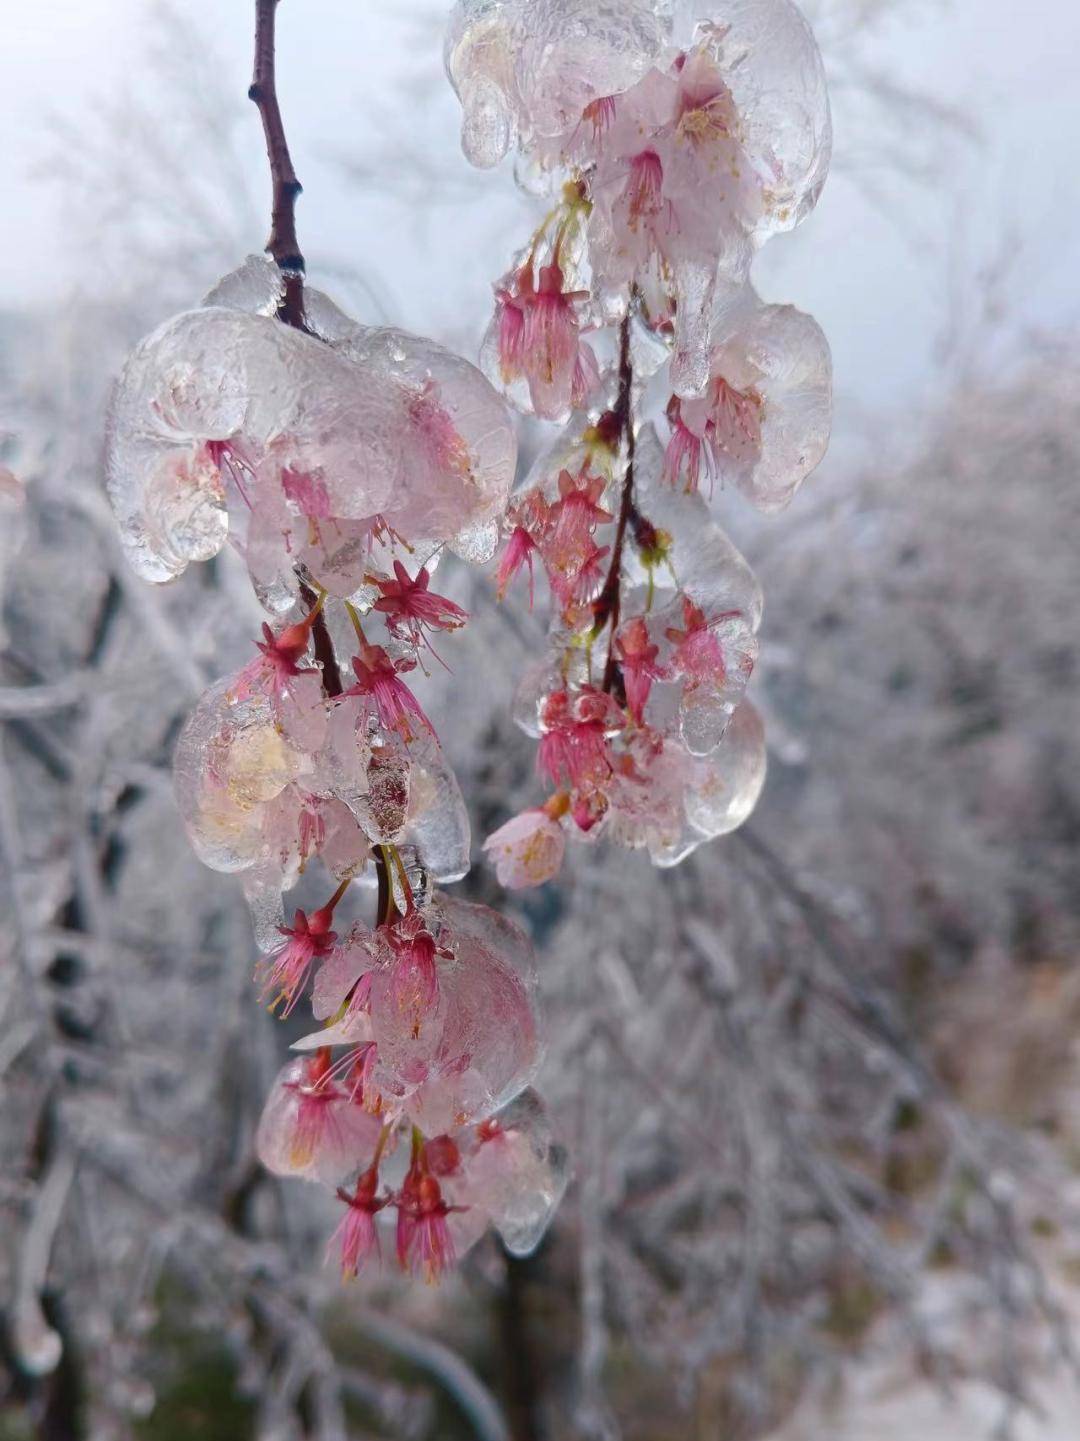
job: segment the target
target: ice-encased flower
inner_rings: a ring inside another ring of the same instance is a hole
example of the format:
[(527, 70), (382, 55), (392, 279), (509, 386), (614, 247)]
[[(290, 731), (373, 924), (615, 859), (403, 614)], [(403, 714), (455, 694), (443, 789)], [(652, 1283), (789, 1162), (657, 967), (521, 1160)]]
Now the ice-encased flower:
[(498, 163), (515, 140), (556, 137), (577, 126), (585, 113), (635, 83), (660, 54), (670, 35), (666, 14), (650, 0), (622, 0), (618, 5), (590, 0), (457, 0), (449, 19), (444, 52), (447, 73), (463, 108), (462, 145), (470, 163), (486, 168)]
[[(214, 288), (213, 303), (172, 318), (135, 348), (118, 383), (111, 405), (106, 459), (109, 491), (130, 559), (147, 580), (165, 581), (220, 550), (233, 526), (241, 546), (250, 526), (261, 595), (278, 608), (287, 607), (296, 541), (306, 525), (359, 527), (340, 541), (360, 546), (370, 531), (435, 546), (488, 531), (506, 506), (517, 446), (504, 406), (475, 368), (429, 341), (398, 332), (357, 326), (314, 290), (305, 297), (313, 319), (325, 321), (325, 334), (311, 334), (280, 324), (265, 302), (273, 283), (255, 260)], [(273, 544), (280, 546), (279, 575), (272, 574)]]
[(663, 470), (669, 482), (697, 491), (704, 475), (711, 482), (732, 482), (761, 510), (776, 511), (787, 505), (804, 479), (819, 464), (827, 449), (831, 425), (832, 368), (828, 343), (816, 321), (791, 306), (763, 305), (749, 286), (723, 295), (714, 315), (708, 383), (703, 397), (689, 399), (673, 397), (667, 412), (672, 429)]
[(831, 157), (832, 129), (826, 80), (820, 51), (805, 17), (793, 1), (789, 0), (675, 0), (673, 41), (683, 47), (704, 42), (722, 74), (738, 115), (742, 143), (761, 185), (763, 206), (754, 231), (757, 239), (794, 227), (812, 210), (825, 182)]
[(567, 1151), (554, 1139), (551, 1123), (541, 1098), (531, 1088), (458, 1141), (462, 1155), (457, 1175), (444, 1182), (444, 1190), (453, 1201), (464, 1204), (490, 1218), (510, 1254), (520, 1257), (531, 1255), (540, 1244), (570, 1180)]
[(289, 1062), (278, 1075), (259, 1122), (256, 1137), (256, 1151), (262, 1163), (275, 1175), (301, 1177), (335, 1184), (357, 1170), (374, 1153), (382, 1128), (381, 1122), (353, 1098), (349, 1090), (332, 1079), (330, 1050), (325, 1048)]
[(555, 877), (561, 869), (565, 852), (565, 836), (562, 826), (543, 808), (527, 810), (510, 820), (490, 835), (484, 843), (484, 850), (493, 862), (500, 883), (510, 889), (523, 889), (538, 886)]
[[(372, 989), (372, 1024), (380, 1052), (377, 1073), (387, 1093), (408, 1092), (402, 1102), (404, 1113), (429, 1136), (483, 1119), (504, 1105), (530, 1081), (539, 1062), (539, 1043), (534, 1003), (535, 973), (531, 942), (519, 926), (487, 908), (440, 896), (426, 912), (438, 946), (439, 1011), (432, 1029), (435, 1041), (425, 1058), (422, 1078), (407, 1069), (418, 1061), (416, 1052), (408, 1044), (407, 1027), (389, 1006), (381, 1013), (378, 981)], [(394, 1054), (404, 1058), (395, 1067)]]

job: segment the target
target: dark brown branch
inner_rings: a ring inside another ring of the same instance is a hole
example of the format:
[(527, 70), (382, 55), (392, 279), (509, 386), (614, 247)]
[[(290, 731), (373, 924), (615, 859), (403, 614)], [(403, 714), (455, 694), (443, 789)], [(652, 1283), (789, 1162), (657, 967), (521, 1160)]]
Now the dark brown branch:
[[(342, 695), (344, 689), (336, 656), (326, 620), (324, 611), (320, 611), (312, 626), (312, 639), (316, 658), (322, 668), (322, 681), (325, 694), (332, 699)], [(307, 584), (301, 581), (300, 586), (301, 598), (309, 612), (315, 608), (317, 597)]]
[(616, 683), (618, 666), (614, 651), (614, 642), (620, 619), (621, 603), (622, 560), (628, 526), (634, 515), (634, 472), (636, 440), (632, 412), (633, 372), (630, 351), (630, 314), (629, 309), (620, 329), (619, 389), (615, 410), (620, 432), (626, 439), (626, 468), (610, 568), (602, 591), (595, 605), (597, 624), (610, 624), (608, 651), (602, 685), (604, 691), (610, 694)]
[(255, 58), (253, 79), (248, 94), (260, 111), (273, 185), (271, 233), (265, 248), (277, 264), (283, 276), (284, 292), (277, 316), (284, 322), (298, 329), (306, 329), (304, 309), (304, 281), (305, 261), (298, 242), (295, 217), (296, 201), (302, 190), (291, 159), (276, 91), (275, 46), (275, 25), (278, 0), (256, 0)]

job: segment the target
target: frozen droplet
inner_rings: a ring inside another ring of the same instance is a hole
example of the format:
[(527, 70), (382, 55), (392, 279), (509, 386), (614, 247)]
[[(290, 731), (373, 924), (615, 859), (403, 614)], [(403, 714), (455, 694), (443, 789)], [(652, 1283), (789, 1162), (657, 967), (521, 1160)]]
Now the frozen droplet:
[(764, 730), (759, 714), (748, 701), (744, 701), (735, 712), (719, 747), (709, 756), (699, 761), (695, 785), (686, 796), (686, 815), (692, 826), (709, 840), (732, 832), (746, 821), (757, 804), (766, 777), (766, 752)]

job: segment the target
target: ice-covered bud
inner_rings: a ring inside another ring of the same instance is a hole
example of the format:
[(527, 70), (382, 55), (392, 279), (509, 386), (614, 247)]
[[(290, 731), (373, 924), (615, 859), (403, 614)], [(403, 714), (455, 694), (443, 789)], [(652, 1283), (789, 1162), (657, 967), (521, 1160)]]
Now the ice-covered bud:
[(305, 1058), (293, 1059), (278, 1076), (260, 1120), (256, 1137), (256, 1149), (262, 1163), (275, 1175), (304, 1177), (335, 1184), (371, 1156), (381, 1135), (382, 1124), (333, 1079), (331, 1053), (326, 1047)]
[(484, 849), (494, 863), (499, 882), (510, 889), (524, 889), (540, 885), (555, 877), (562, 867), (565, 851), (565, 835), (556, 813), (565, 814), (568, 807), (566, 796), (559, 796), (560, 805), (529, 810), (513, 818), (489, 836), (484, 844)]
[(623, 677), (627, 706), (632, 717), (640, 724), (644, 722), (644, 712), (654, 682), (665, 677), (664, 667), (658, 662), (659, 646), (652, 642), (644, 616), (636, 616), (623, 625), (615, 638), (614, 649)]

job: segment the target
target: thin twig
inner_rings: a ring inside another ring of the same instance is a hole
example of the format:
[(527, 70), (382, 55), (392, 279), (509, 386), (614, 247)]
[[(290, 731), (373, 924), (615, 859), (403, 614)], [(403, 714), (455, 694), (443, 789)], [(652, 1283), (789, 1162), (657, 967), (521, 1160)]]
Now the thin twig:
[(609, 641), (602, 688), (608, 694), (615, 685), (617, 667), (614, 646), (621, 610), (621, 570), (626, 531), (634, 512), (634, 472), (636, 440), (632, 412), (633, 371), (630, 350), (630, 316), (629, 309), (620, 329), (619, 388), (615, 411), (620, 431), (626, 442), (626, 467), (611, 563), (606, 581), (596, 604), (595, 611), (597, 624), (610, 623)]
[(255, 58), (253, 80), (247, 94), (260, 110), (273, 186), (271, 232), (265, 248), (277, 264), (283, 276), (284, 291), (277, 315), (283, 322), (306, 331), (304, 308), (304, 283), (305, 261), (298, 242), (295, 217), (296, 201), (303, 190), (291, 160), (276, 90), (275, 47), (275, 25), (278, 0), (256, 0)]

